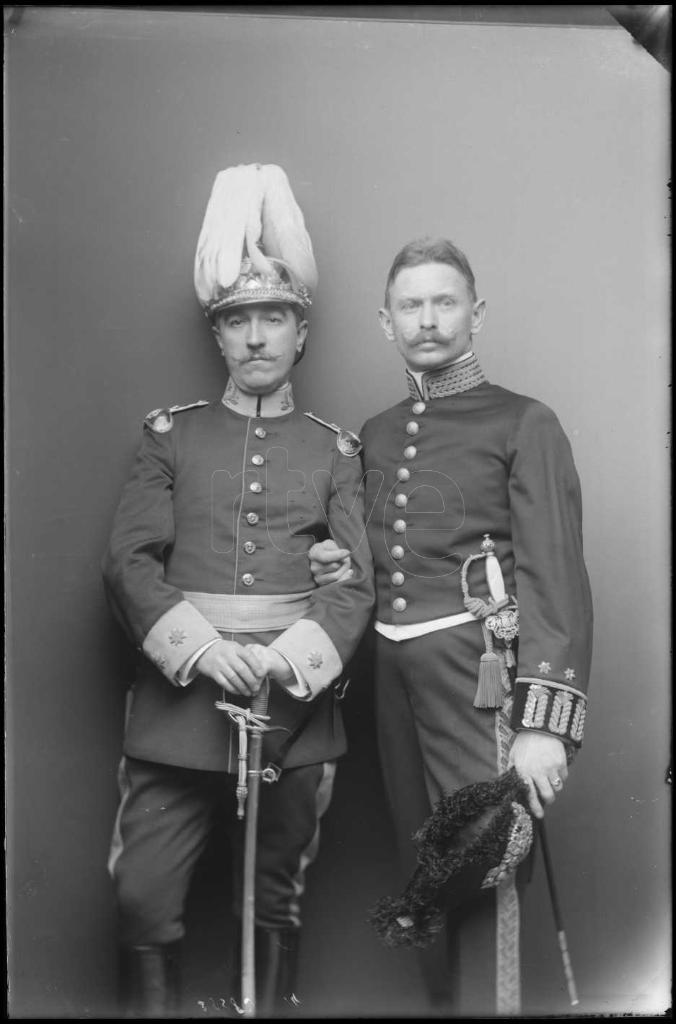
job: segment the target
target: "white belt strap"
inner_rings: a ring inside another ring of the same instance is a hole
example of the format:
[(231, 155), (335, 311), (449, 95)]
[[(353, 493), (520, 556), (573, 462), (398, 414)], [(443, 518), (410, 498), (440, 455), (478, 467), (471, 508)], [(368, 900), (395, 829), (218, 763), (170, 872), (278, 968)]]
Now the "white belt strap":
[(465, 612), (419, 623), (399, 625), (387, 624), (376, 620), (374, 627), (376, 631), (387, 638), (397, 642), (424, 635), (431, 632), (456, 626), (470, 622), (479, 622), (477, 618), (469, 612)]

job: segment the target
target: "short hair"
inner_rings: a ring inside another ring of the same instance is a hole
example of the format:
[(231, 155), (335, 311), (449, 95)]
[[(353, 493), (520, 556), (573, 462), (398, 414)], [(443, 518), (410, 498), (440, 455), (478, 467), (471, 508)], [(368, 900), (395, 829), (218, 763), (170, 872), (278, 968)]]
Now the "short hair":
[(477, 298), (476, 286), (474, 274), (467, 258), (463, 252), (447, 239), (424, 237), (407, 243), (396, 255), (392, 264), (387, 278), (385, 290), (385, 306), (389, 308), (389, 297), (390, 289), (399, 272), (406, 268), (432, 263), (446, 264), (455, 268), (465, 279), (473, 300)]

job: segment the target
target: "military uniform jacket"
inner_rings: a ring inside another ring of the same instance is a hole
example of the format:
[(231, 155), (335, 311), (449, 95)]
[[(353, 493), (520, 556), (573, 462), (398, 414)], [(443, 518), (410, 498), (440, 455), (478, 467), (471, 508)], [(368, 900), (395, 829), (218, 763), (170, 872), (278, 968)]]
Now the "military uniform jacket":
[[(570, 445), (554, 413), (542, 403), (486, 382), (474, 355), (470, 364), (461, 369), (424, 374), (418, 386), (409, 373), (410, 397), (365, 423), (361, 435), (364, 448), (369, 540), (375, 563), (377, 620), (389, 624), (421, 623), (466, 612), (461, 578), (463, 562), (479, 551), (483, 536), (490, 533), (503, 574), (507, 594), (518, 601), (520, 629), (512, 727), (550, 732), (578, 746), (582, 739), (592, 647), (592, 607), (589, 583), (583, 556), (581, 496)], [(488, 587), (481, 561), (470, 567), (468, 579), (472, 595), (488, 598)]]
[[(200, 674), (183, 685), (186, 668), (213, 639), (256, 635), (258, 642), (271, 643), (291, 662), (304, 685), (286, 691), (273, 681), (270, 691), (270, 722), (286, 730), (267, 736), (264, 756), (273, 757), (279, 742), (304, 726), (286, 759), (286, 767), (332, 759), (345, 751), (345, 737), (332, 685), (351, 657), (367, 623), (373, 601), (372, 566), (365, 535), (360, 459), (339, 452), (335, 434), (294, 410), (290, 386), (265, 398), (253, 409), (229, 386), (230, 401), (155, 412), (148, 416), (131, 477), (123, 492), (103, 566), (106, 590), (114, 611), (139, 650), (143, 651), (126, 728), (124, 753), (139, 758), (200, 769), (232, 770), (231, 732), (226, 715), (214, 708), (215, 700), (243, 703)], [(310, 573), (308, 551), (314, 542), (330, 537), (351, 552), (353, 575), (350, 580), (317, 588)]]

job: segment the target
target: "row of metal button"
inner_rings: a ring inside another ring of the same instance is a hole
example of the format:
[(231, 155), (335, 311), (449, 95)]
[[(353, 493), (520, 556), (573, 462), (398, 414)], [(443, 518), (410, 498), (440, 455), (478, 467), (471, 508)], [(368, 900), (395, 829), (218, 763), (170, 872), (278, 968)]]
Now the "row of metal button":
[[(253, 526), (258, 524), (260, 519), (259, 514), (255, 512), (248, 512), (246, 515), (246, 520), (248, 524)], [(255, 581), (255, 577), (250, 573), (244, 573), (241, 578), (241, 582), (244, 586), (249, 587), (253, 585)], [(263, 455), (256, 453), (251, 458), (251, 463), (258, 467), (264, 465), (265, 459)], [(261, 440), (267, 438), (267, 431), (261, 425), (254, 428), (254, 435)], [(259, 494), (263, 491), (262, 483), (255, 481), (249, 485), (249, 489), (252, 493)], [(256, 544), (252, 541), (246, 541), (243, 546), (245, 553), (252, 554), (256, 551)]]
[[(407, 466), (402, 466), (397, 469), (396, 476), (398, 481), (404, 483), (409, 482), (411, 474)], [(411, 437), (418, 435), (421, 426), (414, 420), (409, 420), (405, 426), (406, 433)], [(391, 584), (396, 587), (404, 586), (406, 576), (400, 571), (396, 571), (391, 574)], [(394, 499), (395, 507), (405, 509), (408, 504), (408, 496), (402, 492), (397, 492)], [(412, 444), (404, 447), (403, 456), (406, 461), (412, 461), (418, 453), (417, 447)], [(407, 600), (402, 597), (397, 597), (392, 602), (392, 607), (395, 612), (404, 612), (407, 607)], [(404, 534), (407, 528), (407, 522), (402, 519), (396, 519), (393, 524), (393, 531), (398, 534)], [(405, 551), (404, 547), (400, 545), (394, 545), (390, 551), (391, 556), (398, 561), (404, 557)], [(426, 406), (424, 402), (416, 402), (412, 407), (412, 413), (417, 416), (425, 412)]]

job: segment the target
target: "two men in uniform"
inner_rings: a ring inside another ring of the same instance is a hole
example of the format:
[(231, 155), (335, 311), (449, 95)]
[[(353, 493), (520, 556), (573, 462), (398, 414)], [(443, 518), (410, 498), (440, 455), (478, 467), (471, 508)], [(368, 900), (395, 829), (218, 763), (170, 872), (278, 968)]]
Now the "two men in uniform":
[[(416, 866), (412, 837), (443, 794), (502, 775), (513, 765), (528, 785), (531, 811), (538, 818), (564, 786), (569, 764), (582, 741), (591, 650), (592, 608), (582, 546), (580, 489), (568, 441), (554, 413), (541, 403), (488, 383), (472, 347), (486, 312), (466, 256), (444, 238), (405, 245), (391, 266), (380, 316), (385, 335), (405, 361), (408, 398), (366, 422), (359, 444), (295, 410), (290, 375), (306, 341), (305, 309), (317, 274), (305, 226), (281, 169), (255, 166), (222, 171), (214, 185), (197, 249), (195, 285), (227, 365), (229, 379), (221, 402), (150, 414), (130, 482), (123, 493), (104, 566), (112, 606), (146, 659), (133, 689), (121, 768), (122, 798), (110, 863), (120, 905), (121, 940), (145, 1011), (169, 1008), (172, 953), (183, 934), (182, 914), (190, 878), (224, 791), (234, 803), (235, 753), (228, 721), (213, 708), (219, 692), (244, 704), (270, 679), (270, 725), (263, 759), (282, 769), (277, 782), (262, 790), (256, 897), (263, 1016), (291, 994), (303, 872), (316, 852), (319, 817), (328, 804), (336, 758), (344, 752), (345, 741), (333, 687), (368, 623), (375, 592), (377, 728), (383, 773), (405, 874)], [(518, 883), (513, 875), (495, 889), (480, 893), (448, 921), (448, 947), (421, 958), (431, 997), (451, 1013), (519, 1014)], [(150, 997), (159, 970), (159, 1003)]]

